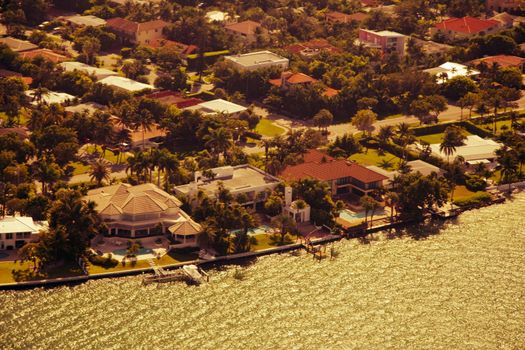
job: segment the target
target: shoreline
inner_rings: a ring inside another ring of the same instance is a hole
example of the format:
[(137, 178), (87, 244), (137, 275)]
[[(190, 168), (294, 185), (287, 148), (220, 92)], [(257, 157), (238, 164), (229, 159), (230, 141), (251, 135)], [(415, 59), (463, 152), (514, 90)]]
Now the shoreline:
[[(364, 229), (358, 226), (352, 231), (350, 227), (344, 234), (338, 235), (332, 235), (314, 240), (310, 242), (313, 245), (321, 245), (346, 239), (355, 239), (364, 237), (369, 234), (384, 230), (412, 225), (423, 221), (428, 218), (431, 220), (447, 220), (456, 218), (465, 211), (491, 206), (497, 204), (503, 204), (508, 200), (505, 196), (498, 199), (494, 199), (489, 202), (463, 208), (458, 208), (457, 212), (449, 216), (442, 216), (434, 213), (428, 214), (420, 220), (401, 221), (379, 225)], [(154, 272), (152, 267), (133, 269), (120, 271), (82, 275), (70, 277), (7, 283), (0, 284), (0, 290), (24, 290), (43, 287), (44, 288), (80, 284), (90, 280), (96, 280), (108, 278), (115, 278), (141, 275)], [(223, 266), (233, 262), (245, 260), (267, 255), (287, 252), (305, 248), (304, 243), (295, 243), (257, 251), (222, 256), (207, 260), (198, 259), (169, 265), (161, 265), (164, 270), (175, 270), (191, 264), (203, 267)]]

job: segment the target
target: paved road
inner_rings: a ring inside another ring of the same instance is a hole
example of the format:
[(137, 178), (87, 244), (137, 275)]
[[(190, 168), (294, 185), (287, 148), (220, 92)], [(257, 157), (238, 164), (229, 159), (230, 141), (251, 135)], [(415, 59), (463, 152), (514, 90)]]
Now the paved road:
[[(270, 113), (265, 108), (259, 107), (255, 107), (254, 110), (258, 115), (273, 120), (275, 124), (283, 127), (287, 130), (294, 129), (302, 129), (311, 127), (301, 120), (296, 120), (280, 115)], [(347, 133), (353, 134), (359, 131), (349, 122), (347, 123), (332, 124), (328, 129), (329, 133), (329, 140), (334, 140), (337, 136), (341, 136)], [(379, 120), (374, 124), (376, 133), (380, 127), (388, 125), (395, 126), (403, 122), (409, 123), (410, 124), (419, 122), (419, 120), (412, 116), (401, 116), (401, 117)], [(461, 109), (458, 107), (453, 105), (449, 105), (447, 110), (439, 115), (439, 121), (442, 122), (456, 121), (461, 119)], [(248, 146), (244, 147), (244, 151), (249, 154), (260, 153), (264, 152), (264, 148), (258, 145), (256, 146)], [(518, 106), (517, 109), (521, 110), (525, 109), (525, 95), (517, 101)], [(468, 116), (468, 110), (464, 110), (463, 113), (464, 118)]]

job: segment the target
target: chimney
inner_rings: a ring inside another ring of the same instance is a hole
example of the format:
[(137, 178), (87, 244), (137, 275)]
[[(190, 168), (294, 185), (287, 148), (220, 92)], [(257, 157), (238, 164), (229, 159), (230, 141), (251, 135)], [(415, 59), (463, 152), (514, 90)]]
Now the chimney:
[(289, 208), (292, 202), (292, 188), (290, 186), (286, 186), (285, 189), (285, 206)]

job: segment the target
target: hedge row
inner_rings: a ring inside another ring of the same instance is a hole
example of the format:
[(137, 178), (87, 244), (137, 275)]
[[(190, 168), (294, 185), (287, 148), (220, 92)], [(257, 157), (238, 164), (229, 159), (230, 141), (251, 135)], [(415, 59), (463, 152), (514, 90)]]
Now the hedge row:
[(419, 137), (420, 136), (443, 133), (447, 127), (452, 126), (458, 126), (466, 129), (469, 133), (477, 135), (485, 138), (494, 136), (491, 132), (484, 129), (476, 125), (469, 121), (462, 121), (458, 122), (441, 124), (436, 124), (432, 125), (413, 128), (414, 135)]
[(467, 198), (454, 200), (454, 204), (458, 206), (463, 208), (468, 207), (475, 206), (480, 204), (487, 203), (491, 201), (491, 197), (489, 193), (481, 191), (477, 191), (473, 196)]

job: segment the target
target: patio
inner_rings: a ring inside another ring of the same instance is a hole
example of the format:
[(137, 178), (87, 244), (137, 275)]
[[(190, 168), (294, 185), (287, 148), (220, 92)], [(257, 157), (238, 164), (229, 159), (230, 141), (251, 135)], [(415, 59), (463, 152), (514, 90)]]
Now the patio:
[(107, 254), (111, 253), (113, 258), (119, 261), (125, 260), (127, 254), (128, 242), (140, 242), (142, 248), (135, 255), (137, 260), (145, 260), (164, 256), (168, 252), (170, 244), (170, 240), (163, 236), (146, 237), (139, 239), (132, 240), (119, 237), (110, 237), (98, 236), (93, 239), (91, 246), (92, 250), (96, 252), (98, 255), (107, 256)]

